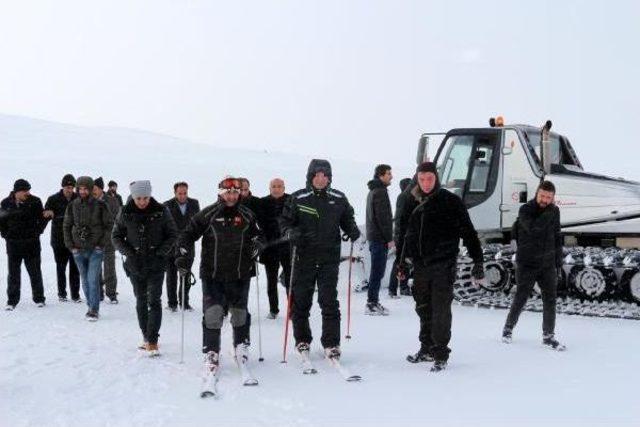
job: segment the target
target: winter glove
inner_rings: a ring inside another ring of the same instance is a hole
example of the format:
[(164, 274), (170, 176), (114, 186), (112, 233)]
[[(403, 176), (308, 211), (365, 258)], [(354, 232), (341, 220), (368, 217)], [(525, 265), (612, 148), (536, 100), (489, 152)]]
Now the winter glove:
[(481, 263), (475, 263), (471, 271), (471, 273), (472, 277), (476, 280), (483, 280), (485, 277), (483, 264)]
[(176, 258), (174, 263), (180, 274), (187, 274), (189, 271), (189, 259), (185, 256), (181, 256), (177, 258)]

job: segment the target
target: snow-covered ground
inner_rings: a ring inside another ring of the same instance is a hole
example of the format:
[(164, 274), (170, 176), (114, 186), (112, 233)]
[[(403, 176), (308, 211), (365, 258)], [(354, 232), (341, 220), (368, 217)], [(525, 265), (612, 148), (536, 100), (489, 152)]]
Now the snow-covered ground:
[[(100, 321), (90, 324), (83, 319), (87, 306), (56, 301), (55, 266), (46, 231), (43, 237), (43, 266), (47, 306), (40, 309), (31, 302), (28, 278), (23, 271), (22, 299), (15, 312), (0, 312), (0, 426), (148, 426), (253, 425), (293, 426), (384, 425), (494, 426), (501, 425), (549, 426), (640, 425), (640, 407), (638, 403), (640, 326), (636, 321), (558, 316), (557, 333), (569, 348), (565, 353), (552, 352), (540, 346), (541, 313), (524, 312), (511, 345), (501, 344), (499, 337), (506, 312), (455, 306), (450, 367), (442, 374), (430, 374), (426, 364), (410, 365), (404, 357), (418, 348), (418, 323), (411, 298), (395, 300), (381, 299), (392, 312), (388, 317), (364, 316), (365, 294), (356, 294), (353, 299), (352, 340), (342, 342), (344, 364), (365, 378), (361, 383), (346, 383), (321, 357), (318, 339), (313, 344), (313, 355), (320, 374), (303, 377), (296, 358), (290, 351), (288, 364), (281, 364), (284, 319), (264, 320), (268, 308), (263, 273), (260, 278), (260, 316), (253, 282), (249, 307), (254, 316), (252, 331), (252, 365), (260, 387), (241, 387), (236, 367), (230, 357), (230, 329), (225, 324), (220, 400), (203, 400), (198, 397), (201, 368), (201, 314), (197, 311), (185, 313), (185, 364), (180, 364), (180, 313), (164, 312), (160, 341), (162, 357), (152, 360), (138, 354), (136, 347), (140, 340), (131, 286), (118, 263), (120, 305), (102, 304)], [(31, 180), (36, 194), (43, 198), (56, 191), (61, 175), (69, 171), (113, 178), (122, 182), (148, 176), (158, 185), (161, 200), (170, 196), (170, 183), (185, 176), (195, 183), (192, 192), (208, 204), (212, 198), (212, 188), (220, 173), (244, 173), (264, 187), (274, 171), (301, 186), (308, 159), (301, 156), (248, 152), (240, 160), (235, 150), (219, 150), (157, 135), (113, 129), (87, 129), (0, 116), (2, 143), (0, 176), (3, 194), (18, 175)], [(365, 186), (372, 165), (338, 160), (334, 165), (341, 174), (341, 186), (362, 215)], [(345, 321), (347, 266), (341, 268), (339, 290)], [(258, 316), (261, 320), (264, 362), (258, 363)], [(149, 158), (115, 160), (127, 148), (136, 156), (146, 152)], [(104, 146), (108, 141), (114, 145), (97, 156), (83, 146)], [(192, 305), (201, 306), (200, 283), (192, 289)], [(314, 306), (311, 325), (319, 336), (319, 310)], [(6, 277), (6, 256), (0, 256), (0, 277)], [(284, 291), (280, 288), (281, 309), (284, 313)]]

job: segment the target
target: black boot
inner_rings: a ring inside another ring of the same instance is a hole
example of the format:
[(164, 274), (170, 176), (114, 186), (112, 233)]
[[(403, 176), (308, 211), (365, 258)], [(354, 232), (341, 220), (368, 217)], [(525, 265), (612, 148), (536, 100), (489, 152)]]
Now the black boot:
[(435, 360), (434, 359), (433, 355), (427, 350), (421, 348), (417, 353), (408, 355), (406, 358), (407, 361), (411, 363), (431, 362)]

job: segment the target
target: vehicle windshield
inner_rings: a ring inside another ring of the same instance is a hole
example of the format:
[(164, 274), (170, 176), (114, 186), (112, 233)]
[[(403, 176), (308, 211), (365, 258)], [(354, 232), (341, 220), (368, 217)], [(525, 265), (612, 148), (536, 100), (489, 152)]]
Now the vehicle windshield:
[[(446, 188), (462, 198), (466, 188), (469, 193), (484, 193), (487, 188), (495, 144), (495, 137), (487, 135), (449, 135), (439, 155), (437, 162), (438, 173), (442, 187)], [(469, 182), (467, 187), (467, 179)]]

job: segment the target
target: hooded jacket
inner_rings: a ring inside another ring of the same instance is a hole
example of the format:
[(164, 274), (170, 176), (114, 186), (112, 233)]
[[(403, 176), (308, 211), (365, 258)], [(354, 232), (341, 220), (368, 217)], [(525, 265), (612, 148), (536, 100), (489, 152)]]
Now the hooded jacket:
[(367, 240), (372, 241), (380, 242), (385, 244), (393, 240), (393, 217), (387, 187), (380, 179), (376, 177), (368, 182), (369, 191), (366, 204), (366, 233)]
[[(359, 238), (360, 232), (354, 218), (354, 211), (343, 192), (331, 188), (332, 171), (330, 163), (325, 160), (314, 159), (310, 163), (307, 174), (306, 188), (295, 191), (285, 205), (280, 220), (280, 228), (285, 237), (290, 231), (300, 236), (299, 240), (296, 244), (298, 253), (301, 258), (311, 258), (319, 262), (339, 262), (341, 249), (341, 229), (353, 242)], [(325, 188), (320, 190), (313, 187), (312, 180), (317, 172), (323, 172), (329, 179), (329, 185)]]

